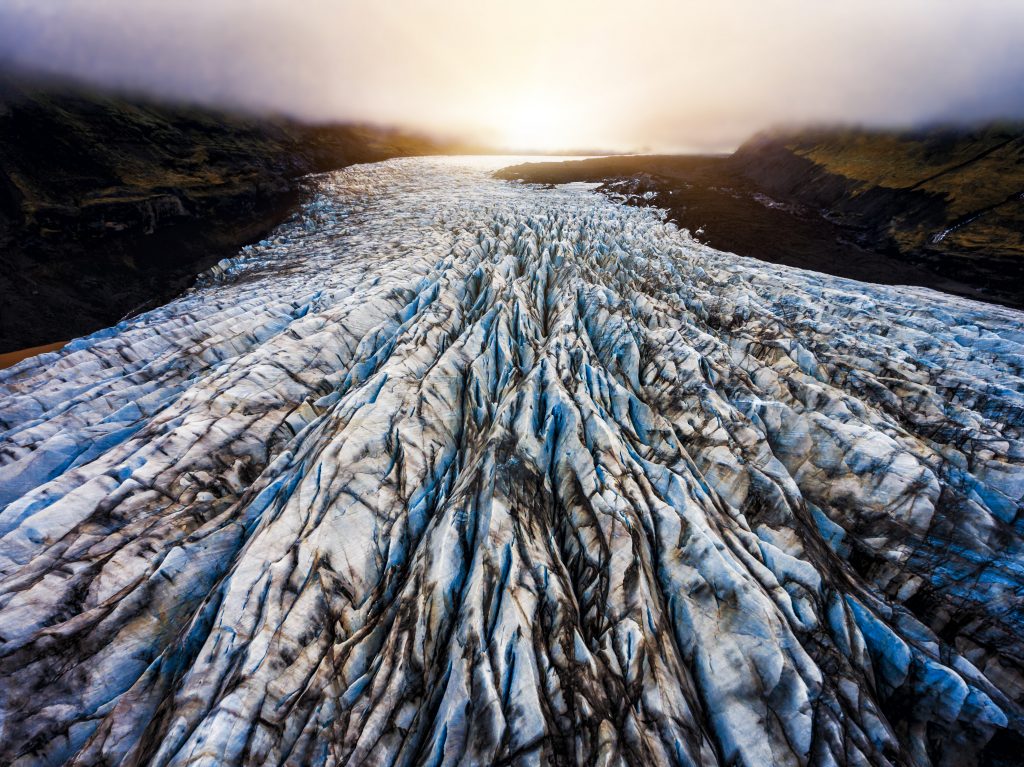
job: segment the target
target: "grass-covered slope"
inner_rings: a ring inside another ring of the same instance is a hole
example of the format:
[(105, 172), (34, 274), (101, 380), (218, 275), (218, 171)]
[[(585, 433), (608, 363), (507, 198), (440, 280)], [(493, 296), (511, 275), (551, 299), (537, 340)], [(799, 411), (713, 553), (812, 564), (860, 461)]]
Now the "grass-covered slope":
[(816, 131), (758, 136), (739, 149), (730, 162), (770, 193), (827, 211), (830, 218), (856, 231), (860, 242), (922, 264), (944, 276), (975, 283), (999, 296), (1012, 286), (1024, 284), (1024, 124), (997, 124), (971, 130), (947, 128), (908, 132), (875, 132), (859, 130)]
[(71, 338), (113, 323), (140, 306), (166, 300), (186, 286), (197, 272), (268, 232), (288, 214), (297, 199), (300, 175), (393, 156), (437, 152), (437, 146), (419, 137), (366, 126), (308, 126), (281, 119), (258, 119), (145, 102), (61, 86), (30, 84), (7, 78), (0, 85), (0, 352)]

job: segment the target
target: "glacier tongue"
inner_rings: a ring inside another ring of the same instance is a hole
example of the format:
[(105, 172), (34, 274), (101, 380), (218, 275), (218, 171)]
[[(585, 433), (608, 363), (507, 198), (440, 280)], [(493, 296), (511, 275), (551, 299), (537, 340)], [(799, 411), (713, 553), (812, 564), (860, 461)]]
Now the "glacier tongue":
[(0, 762), (7, 764), (396, 764), (967, 765), (984, 762), (985, 743), (1024, 743), (1024, 633), (1021, 499), (1024, 494), (1024, 315), (923, 290), (871, 286), (747, 260), (701, 246), (647, 209), (618, 206), (582, 186), (533, 189), (489, 178), (500, 160), (393, 160), (325, 175), (302, 218), (203, 276), (197, 289), (173, 303), (0, 373)]

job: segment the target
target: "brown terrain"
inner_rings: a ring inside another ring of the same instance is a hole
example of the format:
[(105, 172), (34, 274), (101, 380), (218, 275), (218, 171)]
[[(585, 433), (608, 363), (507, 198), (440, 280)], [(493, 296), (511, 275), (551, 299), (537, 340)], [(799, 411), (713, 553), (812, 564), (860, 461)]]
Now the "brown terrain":
[(602, 182), (601, 190), (628, 204), (666, 208), (671, 219), (713, 247), (746, 256), (875, 283), (916, 285), (1020, 308), (1024, 307), (1024, 126), (1011, 124), (972, 129), (935, 129), (901, 133), (839, 129), (758, 135), (730, 156), (623, 156), (514, 166), (499, 172), (502, 177), (536, 183)]

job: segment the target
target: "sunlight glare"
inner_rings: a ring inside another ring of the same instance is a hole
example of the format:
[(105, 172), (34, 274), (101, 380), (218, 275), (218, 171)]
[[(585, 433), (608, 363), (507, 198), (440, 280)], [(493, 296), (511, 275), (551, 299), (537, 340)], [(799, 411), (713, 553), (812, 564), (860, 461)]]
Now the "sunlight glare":
[(565, 106), (550, 98), (538, 96), (513, 101), (513, 110), (499, 117), (496, 127), (500, 145), (504, 148), (516, 151), (540, 151), (547, 152), (564, 150), (578, 144), (578, 122)]

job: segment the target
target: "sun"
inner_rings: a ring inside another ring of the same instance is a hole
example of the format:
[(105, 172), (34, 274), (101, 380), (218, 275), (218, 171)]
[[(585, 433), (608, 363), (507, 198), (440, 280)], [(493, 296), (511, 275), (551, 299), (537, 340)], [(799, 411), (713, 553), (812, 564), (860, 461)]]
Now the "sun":
[(535, 96), (513, 102), (507, 110), (502, 110), (495, 127), (499, 142), (505, 148), (516, 151), (556, 151), (570, 149), (578, 142), (574, 117), (566, 106), (551, 98)]

